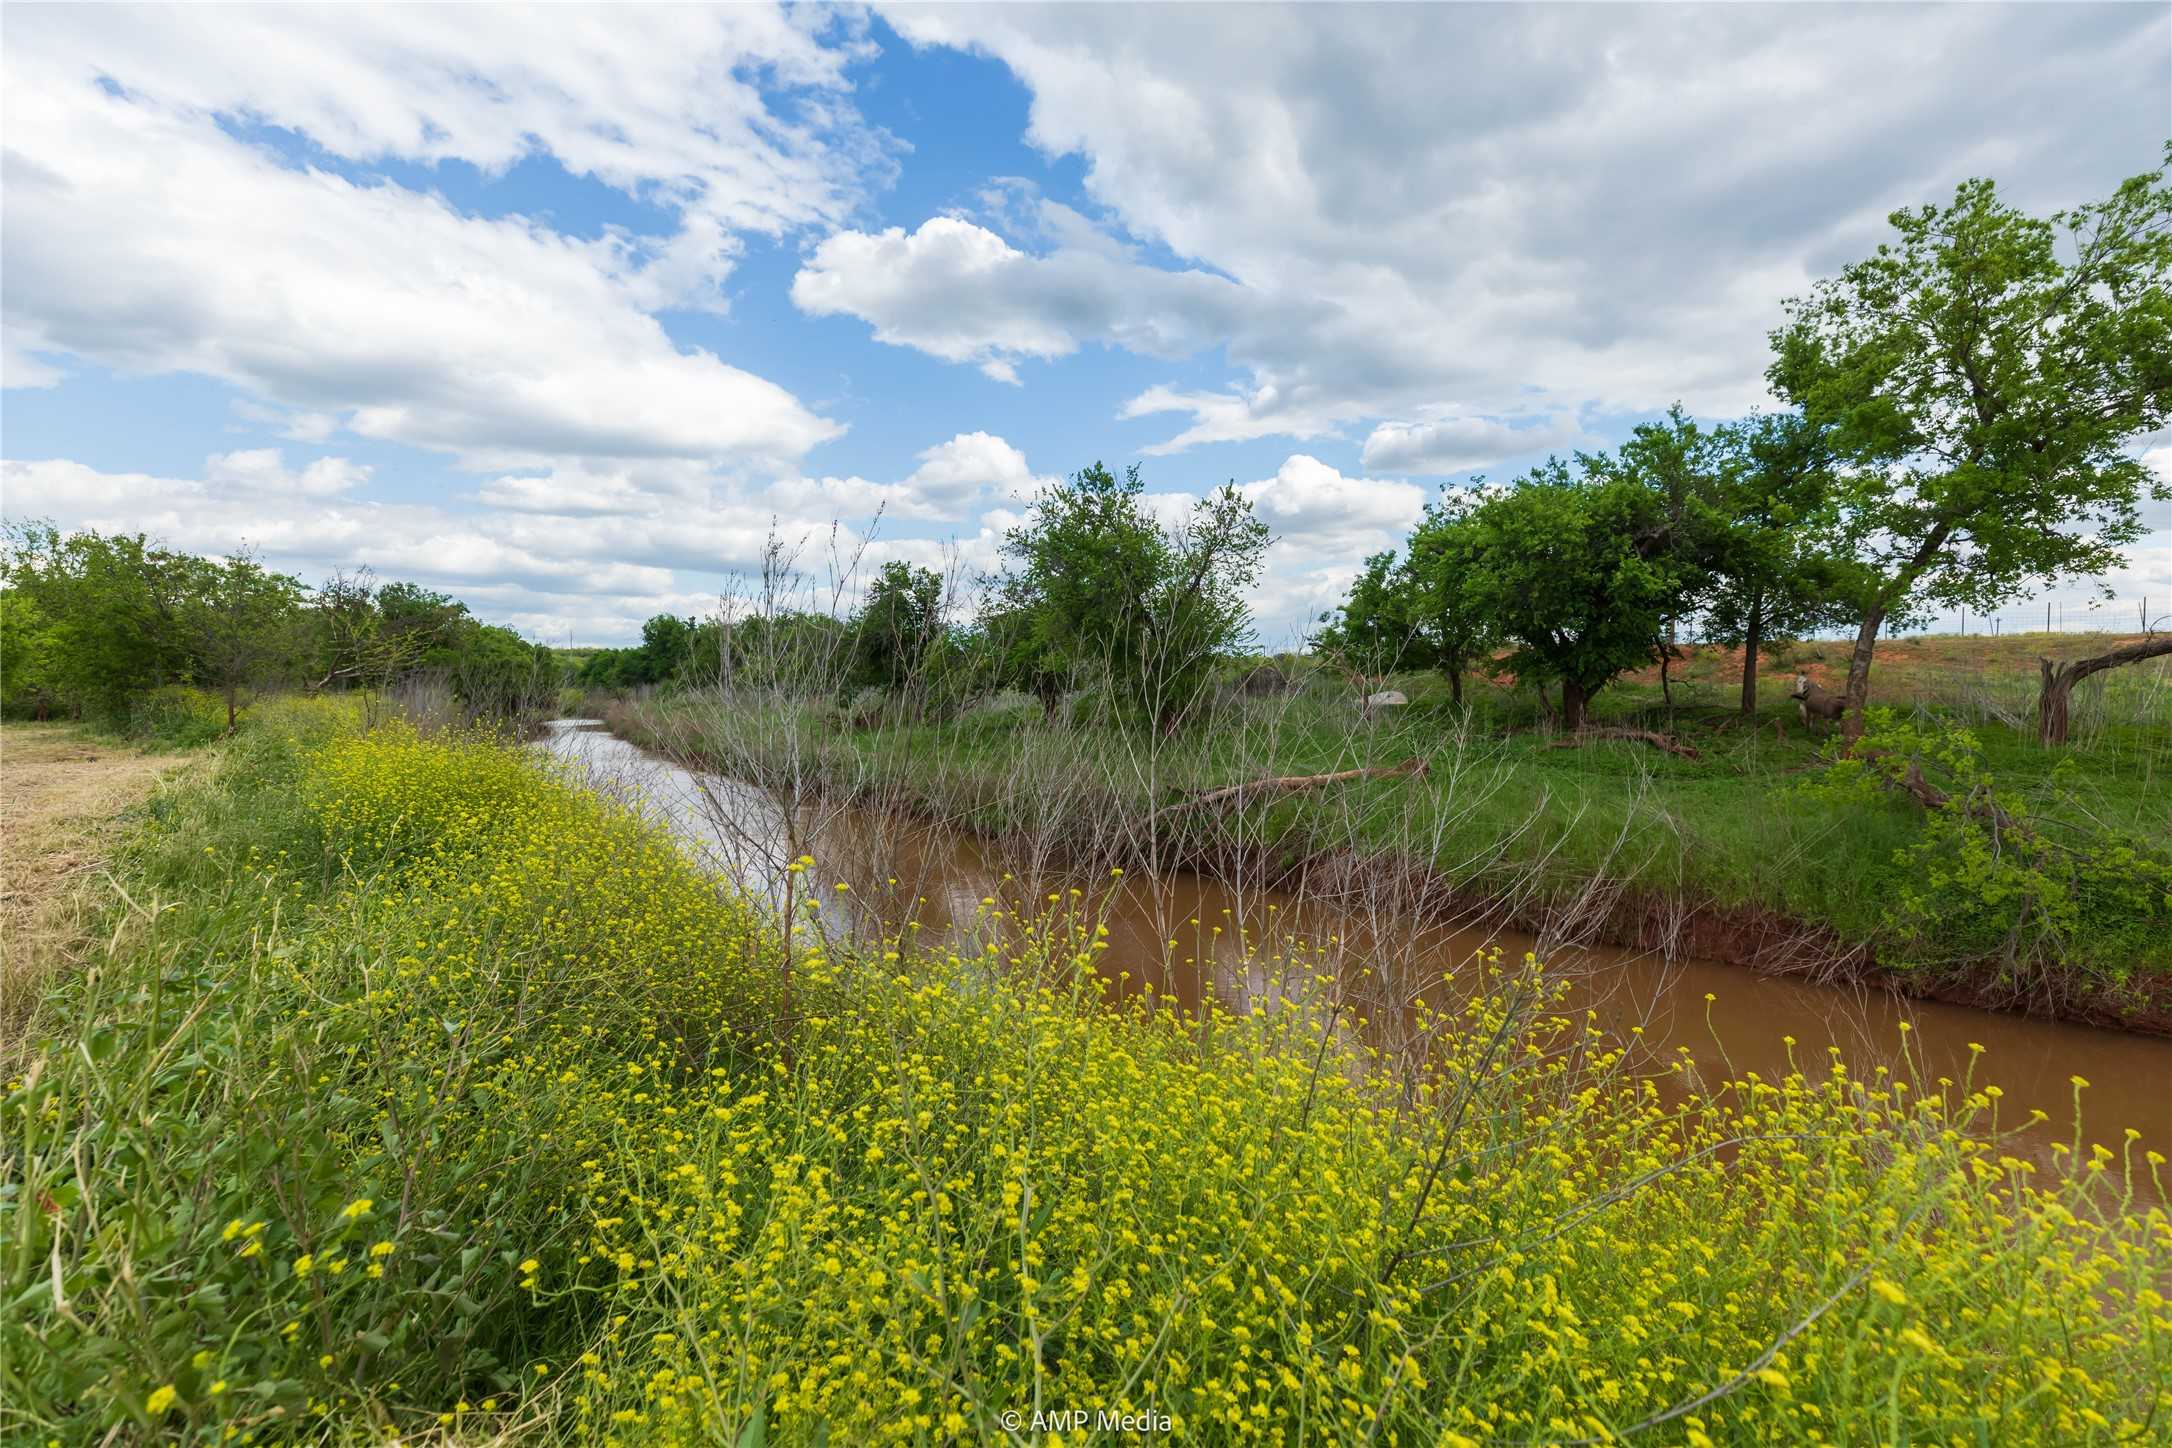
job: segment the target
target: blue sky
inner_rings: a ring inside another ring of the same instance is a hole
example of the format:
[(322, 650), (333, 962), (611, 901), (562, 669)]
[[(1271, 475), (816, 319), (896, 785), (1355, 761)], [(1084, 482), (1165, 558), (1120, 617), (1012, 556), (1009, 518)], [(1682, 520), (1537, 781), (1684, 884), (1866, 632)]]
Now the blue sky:
[[(1042, 481), (1095, 460), (1140, 462), (1170, 516), (1208, 485), (1244, 485), (1278, 537), (1257, 602), (1265, 642), (1284, 642), (1333, 600), (1366, 553), (1395, 544), (1434, 489), (1516, 472), (1552, 450), (1606, 446), (1675, 400), (1710, 418), (1764, 404), (1765, 337), (1784, 298), (1875, 245), (1885, 213), (1989, 173), (2022, 203), (2051, 210), (2154, 165), (2172, 115), (2172, 13), (2160, 7), (944, 7), (865, 10), (157, 10), (17, 5), (5, 10), (4, 503), (8, 516), (152, 533), (206, 553), (246, 544), (311, 580), (363, 564), (459, 593), (486, 617), (554, 642), (623, 642), (651, 612), (702, 612), (754, 567), (771, 532), (823, 551), (833, 524), (862, 567), (892, 556), (977, 573)], [(2115, 583), (2172, 597), (2172, 551), (2149, 546)]]

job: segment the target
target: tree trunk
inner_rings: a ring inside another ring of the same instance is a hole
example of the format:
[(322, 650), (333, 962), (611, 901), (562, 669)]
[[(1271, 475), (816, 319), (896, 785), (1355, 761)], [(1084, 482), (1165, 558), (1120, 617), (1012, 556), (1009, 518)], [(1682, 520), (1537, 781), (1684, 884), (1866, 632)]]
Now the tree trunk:
[(1583, 728), (1587, 698), (1585, 691), (1574, 681), (1565, 679), (1562, 686), (1563, 694), (1562, 727), (1572, 733)]
[(1463, 703), (1463, 679), (1461, 666), (1452, 666), (1447, 670), (1451, 691), (1452, 703), (1456, 709), (1461, 710)]
[(2038, 714), (2039, 745), (2064, 744), (2068, 740), (2070, 694), (2075, 678), (2068, 671), (2069, 666), (2056, 667), (2048, 657), (2039, 659), (2041, 684)]
[(1550, 728), (1556, 725), (1558, 721), (1551, 697), (1545, 684), (1542, 680), (1533, 687), (1541, 717), (1546, 726)]
[(2108, 669), (2172, 654), (2172, 635), (2154, 637), (2095, 656), (2058, 665), (2048, 658), (2040, 658), (2039, 743), (2047, 746), (2066, 743), (2068, 737), (2070, 696), (2073, 686), (2082, 679)]
[(1755, 715), (1757, 707), (1758, 657), (1762, 640), (1763, 619), (1762, 614), (1762, 597), (1760, 593), (1752, 596), (1745, 629), (1745, 654), (1742, 677), (1740, 711), (1743, 716)]
[[(1670, 666), (1673, 655), (1673, 647), (1671, 637), (1659, 643), (1659, 670), (1665, 708), (1668, 714), (1671, 726), (1673, 711), (1671, 692)], [(1672, 633), (1671, 625), (1668, 633)]]
[(1843, 739), (1851, 746), (1862, 735), (1870, 672), (1877, 635), (1887, 612), (1881, 603), (1867, 609), (1861, 622), (1851, 658), (1844, 698), (1844, 709), (1841, 722)]
[(225, 691), (225, 699), (227, 711), (227, 731), (230, 735), (235, 730), (237, 717), (237, 687), (230, 684)]

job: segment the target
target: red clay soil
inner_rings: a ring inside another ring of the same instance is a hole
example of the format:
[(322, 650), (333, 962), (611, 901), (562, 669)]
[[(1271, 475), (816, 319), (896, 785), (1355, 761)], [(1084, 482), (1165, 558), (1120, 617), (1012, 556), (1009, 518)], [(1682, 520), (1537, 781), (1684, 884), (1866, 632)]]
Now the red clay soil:
[[(1909, 696), (1960, 675), (2010, 674), (2034, 687), (2041, 656), (2058, 661), (2091, 656), (2146, 637), (2142, 634), (2040, 633), (1989, 635), (1924, 635), (1880, 640), (1872, 665), (1873, 696)], [(1779, 658), (1769, 654), (1760, 659), (1760, 682), (1806, 672), (1814, 682), (1837, 691), (1844, 685), (1853, 645), (1850, 639), (1801, 641), (1789, 645)], [(1742, 648), (1685, 643), (1668, 671), (1675, 683), (1739, 684), (1743, 663)], [(1661, 677), (1656, 663), (1622, 675), (1625, 681), (1657, 688)]]

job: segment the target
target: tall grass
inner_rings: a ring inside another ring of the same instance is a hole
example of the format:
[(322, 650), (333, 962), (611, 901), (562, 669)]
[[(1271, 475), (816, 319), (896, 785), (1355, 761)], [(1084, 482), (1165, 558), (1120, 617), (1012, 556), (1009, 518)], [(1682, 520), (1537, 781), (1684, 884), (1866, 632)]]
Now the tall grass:
[(2172, 1220), (2136, 1195), (2162, 1158), (2075, 1145), (2046, 1173), (2002, 1152), (1997, 1093), (1808, 1059), (1781, 1080), (1731, 1079), (1720, 1062), (1677, 1059), (1662, 1093), (1533, 961), (1475, 960), (1418, 1011), (1429, 1050), (1382, 1062), (1332, 975), (1301, 947), (1261, 940), (1244, 1002), (1188, 1013), (1150, 994), (1103, 1006), (1090, 965), (1108, 948), (1083, 894), (990, 902), (978, 948), (831, 941), (813, 925), (801, 860), (792, 928), (718, 885), (636, 817), (503, 746), (388, 730), (237, 738), (214, 776), (171, 796), (121, 867), (104, 957), (45, 1007), (46, 1046), (5, 1097), (0, 1427), (10, 1439), (550, 1434), (617, 1442), (984, 1440), (1109, 1437), (1091, 1413), (1134, 1412), (1192, 1440), (1599, 1441), (1656, 1429), (1669, 1441), (2133, 1441), (2167, 1422)]
[[(1750, 719), (1710, 704), (1734, 683), (1693, 673), (1664, 701), (1657, 690), (1627, 683), (1611, 692), (1605, 723), (1666, 732), (1693, 747), (1695, 758), (1661, 752), (1636, 739), (1563, 739), (1505, 691), (1474, 683), (1470, 708), (1453, 707), (1438, 679), (1400, 679), (1412, 702), (1369, 712), (1342, 679), (1300, 666), (1264, 694), (1226, 680), (1175, 737), (1124, 723), (1089, 686), (1052, 714), (1020, 695), (945, 701), (929, 688), (866, 705), (840, 683), (835, 660), (795, 656), (701, 687), (610, 709), (616, 733), (759, 791), (806, 835), (849, 808), (861, 819), (910, 816), (915, 828), (997, 837), (1030, 875), (1056, 865), (1202, 866), (1235, 886), (1294, 882), (1372, 915), (1420, 906), (1437, 918), (1506, 920), (1558, 943), (1608, 937), (1637, 945), (1683, 938), (1691, 914), (1716, 915), (1751, 943), (1745, 963), (1852, 979), (1873, 958), (1987, 999), (2061, 1010), (2163, 1012), (2172, 950), (2157, 913), (2103, 912), (2071, 930), (2038, 929), (2015, 948), (1983, 952), (1959, 903), (1949, 931), (1932, 917), (1904, 939), (1887, 902), (1912, 879), (1903, 858), (1925, 831), (1921, 807), (1903, 796), (1838, 801), (1804, 785), (1823, 768), (1821, 746), (1779, 697), (1789, 679), (1771, 679), (1773, 707)], [(1994, 709), (1983, 670), (1943, 672), (1894, 659), (1893, 681), (1911, 680), (1913, 716), (1974, 730), (1997, 785), (2084, 852), (2159, 851), (2172, 833), (2172, 795), (2157, 787), (2172, 753), (2163, 720), (2172, 695), (2144, 668), (2098, 689), (2074, 747), (2052, 752), (2001, 719), (2023, 685), (2008, 686)], [(1388, 766), (1422, 758), (1430, 774), (1247, 798), (1225, 807), (1182, 809), (1187, 796), (1247, 781)], [(795, 839), (760, 846), (785, 859), (802, 852)]]

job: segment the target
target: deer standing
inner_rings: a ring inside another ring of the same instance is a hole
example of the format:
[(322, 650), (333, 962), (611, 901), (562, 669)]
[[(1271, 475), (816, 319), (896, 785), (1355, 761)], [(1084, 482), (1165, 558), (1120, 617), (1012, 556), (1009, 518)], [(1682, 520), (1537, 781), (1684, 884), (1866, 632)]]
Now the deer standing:
[(1806, 729), (1819, 721), (1829, 725), (1837, 723), (1843, 714), (1846, 702), (1844, 696), (1833, 693), (1814, 681), (1805, 673), (1799, 673), (1789, 697), (1796, 701), (1801, 719)]

